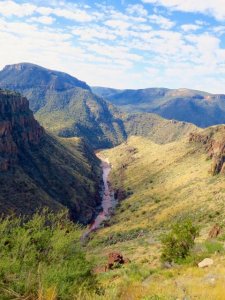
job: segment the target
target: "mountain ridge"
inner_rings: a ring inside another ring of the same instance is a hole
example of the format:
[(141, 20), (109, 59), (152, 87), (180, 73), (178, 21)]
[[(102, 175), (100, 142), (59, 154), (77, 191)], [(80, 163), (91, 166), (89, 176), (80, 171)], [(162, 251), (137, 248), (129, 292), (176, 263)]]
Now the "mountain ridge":
[(155, 113), (167, 119), (173, 119), (192, 123), (200, 127), (206, 127), (225, 123), (225, 94), (212, 94), (205, 92), (183, 88), (179, 89), (155, 88), (140, 89), (136, 90), (131, 89), (125, 90), (118, 90), (110, 88), (93, 87), (92, 91), (99, 95), (105, 95), (108, 100), (113, 104), (118, 106), (123, 112), (150, 112)]
[[(167, 129), (168, 135), (167, 141), (170, 141), (188, 131), (191, 130), (190, 124), (178, 123), (174, 123), (173, 126), (166, 120), (159, 118), (152, 114), (144, 114), (140, 115), (123, 113), (108, 101), (103, 98), (96, 95), (92, 92), (90, 87), (84, 88), (76, 85), (78, 79), (75, 78), (75, 82), (69, 81), (70, 84), (68, 89), (68, 81), (64, 82), (60, 72), (53, 71), (31, 64), (18, 64), (7, 66), (5, 70), (9, 69), (8, 77), (5, 77), (5, 71), (0, 72), (0, 87), (8, 87), (10, 83), (14, 83), (13, 90), (18, 91), (28, 98), (31, 108), (35, 112), (35, 116), (42, 125), (53, 133), (62, 137), (71, 137), (76, 136), (84, 138), (94, 149), (114, 147), (127, 139), (128, 135), (145, 135), (151, 138), (156, 138), (162, 144), (165, 133), (166, 124), (169, 125), (170, 129), (174, 129), (176, 133), (171, 135)], [(60, 81), (63, 88), (59, 90), (50, 80), (50, 86), (48, 85), (52, 72), (58, 76), (53, 83)], [(45, 88), (40, 88), (39, 82), (46, 82)], [(67, 79), (67, 75), (72, 80), (70, 75), (64, 74)], [(38, 77), (38, 82), (33, 80)], [(32, 88), (27, 89), (27, 86), (32, 86)], [(178, 134), (178, 127), (181, 132)], [(22, 86), (20, 81), (22, 79)]]

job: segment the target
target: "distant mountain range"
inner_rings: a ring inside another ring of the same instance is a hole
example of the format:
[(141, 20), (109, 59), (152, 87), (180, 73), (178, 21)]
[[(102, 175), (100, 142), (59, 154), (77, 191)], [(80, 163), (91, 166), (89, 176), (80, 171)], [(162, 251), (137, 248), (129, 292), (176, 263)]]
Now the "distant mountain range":
[(200, 127), (207, 127), (213, 125), (221, 124), (225, 123), (225, 95), (221, 94), (212, 94), (204, 92), (187, 89), (177, 89), (153, 88), (134, 90), (129, 89), (127, 90), (121, 90), (109, 88), (97, 87), (92, 87), (92, 91), (96, 94), (105, 98), (125, 112), (149, 112), (157, 114), (167, 119), (173, 119), (192, 123)]
[(90, 145), (96, 149), (110, 147), (114, 146), (124, 141), (130, 135), (141, 135), (150, 137), (158, 142), (164, 143), (165, 139), (165, 133), (168, 133), (165, 141), (171, 141), (195, 129), (195, 127), (187, 123), (171, 122), (152, 114), (136, 114), (131, 111), (129, 114), (123, 113), (101, 96), (95, 95), (87, 84), (65, 73), (54, 71), (29, 63), (23, 63), (6, 66), (0, 73), (0, 88), (13, 90), (21, 93), (26, 96), (30, 103), (30, 107), (35, 114), (35, 116), (46, 129), (62, 137), (83, 137)]

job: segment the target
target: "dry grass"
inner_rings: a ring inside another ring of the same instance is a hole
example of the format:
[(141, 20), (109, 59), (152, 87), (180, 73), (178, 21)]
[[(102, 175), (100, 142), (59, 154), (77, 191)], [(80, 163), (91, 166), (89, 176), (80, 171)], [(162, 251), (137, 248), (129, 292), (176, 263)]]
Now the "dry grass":
[[(89, 256), (94, 257), (98, 263), (104, 263), (109, 252), (114, 251), (120, 251), (136, 265), (138, 270), (144, 274), (141, 278), (134, 278), (130, 265), (99, 276), (100, 281), (104, 286), (108, 286), (105, 297), (109, 299), (140, 299), (144, 300), (157, 299), (196, 299), (223, 300), (225, 292), (224, 284), (225, 280), (225, 260), (222, 254), (213, 254), (214, 264), (211, 268), (199, 269), (193, 261), (184, 265), (167, 270), (161, 268), (160, 258), (161, 246), (159, 240), (160, 234), (165, 231), (174, 220), (187, 216), (192, 217), (193, 221), (200, 225), (201, 233), (197, 241), (197, 246), (202, 247), (207, 237), (209, 230), (214, 223), (218, 222), (223, 226), (224, 221), (223, 214), (225, 202), (225, 185), (223, 176), (212, 177), (209, 172), (211, 161), (207, 159), (203, 149), (189, 143), (186, 139), (163, 145), (156, 144), (147, 139), (140, 137), (130, 137), (127, 142), (115, 148), (103, 151), (104, 156), (108, 157), (113, 167), (113, 171), (111, 175), (111, 180), (115, 189), (123, 189), (129, 195), (119, 205), (110, 223), (110, 227), (104, 228), (95, 233), (94, 237), (87, 249)], [(145, 230), (144, 236), (132, 239), (121, 241), (111, 245), (106, 245), (97, 242), (101, 241), (107, 236), (118, 233), (125, 233), (138, 228)], [(196, 262), (202, 260), (200, 255)], [(209, 252), (203, 255), (212, 256)]]

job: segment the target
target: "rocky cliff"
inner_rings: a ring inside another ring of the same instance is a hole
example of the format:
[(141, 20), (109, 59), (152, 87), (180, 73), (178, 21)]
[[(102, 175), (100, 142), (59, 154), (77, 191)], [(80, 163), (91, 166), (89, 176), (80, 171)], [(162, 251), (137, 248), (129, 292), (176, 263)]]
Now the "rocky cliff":
[(43, 129), (34, 118), (32, 113), (29, 109), (29, 103), (26, 98), (22, 97), (20, 94), (14, 93), (7, 91), (0, 90), (0, 171), (7, 171), (16, 162), (18, 153), (20, 147), (29, 147), (33, 145), (38, 145), (42, 136), (43, 136), (44, 130)]
[(60, 139), (48, 134), (44, 130), (35, 119), (30, 109), (27, 99), (17, 93), (0, 90), (0, 213), (11, 213), (28, 214), (32, 213), (38, 209), (46, 206), (53, 210), (57, 210), (63, 208), (68, 208), (73, 219), (83, 223), (89, 222), (92, 218), (95, 212), (95, 208), (99, 203), (98, 191), (100, 174), (99, 162), (90, 148), (81, 139)]
[(221, 173), (225, 174), (225, 126), (223, 125), (219, 126), (211, 127), (205, 130), (201, 133), (191, 133), (189, 137), (189, 141), (191, 142), (200, 143), (204, 148), (206, 152), (209, 159), (212, 159), (212, 163), (210, 171), (213, 175), (217, 175), (217, 174)]

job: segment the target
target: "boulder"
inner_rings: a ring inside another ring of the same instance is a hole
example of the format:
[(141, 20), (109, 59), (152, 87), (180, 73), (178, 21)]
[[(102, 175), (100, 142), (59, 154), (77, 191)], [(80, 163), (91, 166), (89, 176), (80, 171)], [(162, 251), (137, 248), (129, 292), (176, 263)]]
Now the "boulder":
[(214, 261), (213, 260), (209, 258), (206, 258), (198, 264), (198, 267), (201, 268), (209, 267), (209, 266), (213, 265)]
[(110, 252), (108, 256), (108, 260), (107, 269), (112, 269), (118, 265), (122, 265), (126, 263), (130, 262), (130, 260), (126, 258), (124, 258), (122, 254), (118, 252)]
[(221, 230), (220, 226), (217, 224), (215, 224), (210, 231), (208, 236), (210, 239), (215, 238), (220, 234)]
[(121, 265), (129, 263), (131, 261), (127, 258), (124, 258), (122, 254), (118, 252), (110, 252), (108, 256), (108, 263), (105, 265), (100, 266), (96, 266), (93, 271), (93, 273), (98, 274), (98, 273), (102, 273), (106, 272), (115, 268), (119, 265)]

